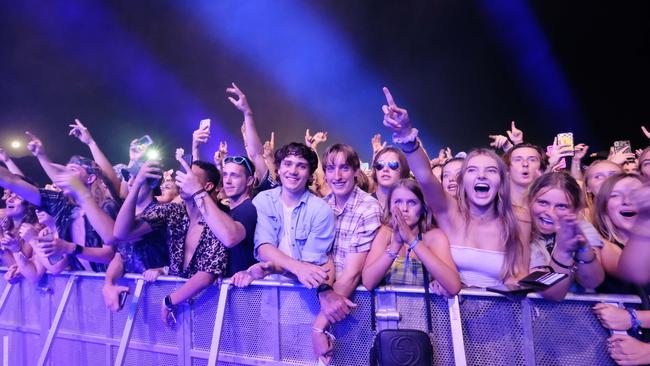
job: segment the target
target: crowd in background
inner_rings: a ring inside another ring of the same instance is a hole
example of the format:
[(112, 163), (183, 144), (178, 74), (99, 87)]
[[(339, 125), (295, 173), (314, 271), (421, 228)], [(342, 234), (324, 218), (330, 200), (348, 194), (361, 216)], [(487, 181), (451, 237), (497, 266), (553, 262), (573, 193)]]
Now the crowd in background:
[[(201, 156), (199, 147), (211, 138), (210, 120), (201, 121), (193, 135), (191, 153), (176, 149), (177, 168), (163, 167), (148, 135), (130, 142), (128, 163), (113, 165), (97, 144), (88, 128), (77, 119), (71, 124), (69, 134), (87, 146), (91, 159), (77, 154), (62, 165), (48, 159), (46, 142), (30, 133), (28, 147), (52, 182), (40, 188), (24, 174), (5, 151), (0, 150), (0, 184), (4, 189), (4, 207), (0, 212), (0, 251), (7, 281), (38, 281), (46, 273), (81, 270), (107, 273), (102, 293), (107, 309), (119, 311), (128, 288), (117, 284), (123, 273), (139, 273), (149, 282), (164, 274), (188, 278), (187, 282), (163, 299), (161, 321), (173, 324), (175, 306), (194, 297), (221, 278), (231, 277), (234, 285), (244, 287), (264, 277), (297, 282), (314, 289), (322, 306), (312, 325), (312, 344), (315, 354), (326, 364), (331, 360), (334, 339), (328, 327), (344, 319), (358, 306), (349, 299), (359, 283), (371, 290), (383, 284), (428, 286), (433, 294), (450, 298), (466, 287), (488, 288), (514, 284), (534, 271), (565, 273), (565, 279), (540, 292), (548, 300), (561, 301), (568, 292), (590, 292), (640, 295), (646, 304), (650, 265), (650, 147), (633, 151), (629, 141), (614, 141), (610, 152), (590, 154), (588, 145), (573, 142), (573, 136), (562, 132), (547, 147), (524, 139), (524, 133), (513, 121), (505, 134), (489, 136), (489, 147), (453, 154), (449, 147), (430, 157), (405, 109), (399, 107), (386, 87), (382, 122), (391, 137), (385, 142), (379, 133), (372, 138), (373, 161), (363, 164), (354, 146), (333, 142), (319, 155), (318, 150), (328, 141), (327, 132), (305, 133), (304, 142), (295, 142), (276, 148), (274, 133), (264, 143), (257, 132), (253, 112), (243, 92), (234, 83), (227, 90), (229, 100), (243, 115), (242, 135), (246, 156), (228, 156), (228, 143), (222, 142), (212, 158)], [(608, 342), (610, 355), (620, 364), (650, 364), (650, 345), (643, 341), (643, 328), (650, 328), (650, 308), (638, 310), (597, 303), (593, 312), (606, 329), (628, 331), (630, 335), (613, 335)], [(641, 131), (650, 142), (650, 133), (642, 126)]]

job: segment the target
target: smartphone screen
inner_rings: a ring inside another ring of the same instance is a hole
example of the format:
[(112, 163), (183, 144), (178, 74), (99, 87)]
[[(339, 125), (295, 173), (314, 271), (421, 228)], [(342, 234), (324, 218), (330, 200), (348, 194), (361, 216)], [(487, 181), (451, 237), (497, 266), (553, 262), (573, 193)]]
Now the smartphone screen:
[(619, 141), (615, 141), (614, 144), (614, 149), (616, 153), (623, 152), (627, 150), (627, 152), (631, 152), (631, 142), (628, 140), (621, 140)]
[(573, 156), (573, 150), (575, 149), (574, 144), (573, 134), (570, 132), (566, 132), (568, 133), (561, 133), (557, 135), (558, 146), (559, 145), (566, 145), (570, 147), (572, 151), (571, 156)]
[(210, 129), (211, 121), (210, 119), (204, 119), (200, 121), (200, 129), (207, 130), (209, 130)]

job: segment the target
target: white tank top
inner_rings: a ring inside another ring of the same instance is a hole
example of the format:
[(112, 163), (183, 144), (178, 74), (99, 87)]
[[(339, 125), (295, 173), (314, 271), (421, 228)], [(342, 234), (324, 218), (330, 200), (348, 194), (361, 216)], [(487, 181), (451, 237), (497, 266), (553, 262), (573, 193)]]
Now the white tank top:
[(450, 245), (451, 253), (453, 259), (459, 271), (461, 282), (468, 287), (477, 287), (484, 288), (499, 285), (503, 283), (500, 275), (505, 256), (504, 252), (495, 251), (455, 245)]

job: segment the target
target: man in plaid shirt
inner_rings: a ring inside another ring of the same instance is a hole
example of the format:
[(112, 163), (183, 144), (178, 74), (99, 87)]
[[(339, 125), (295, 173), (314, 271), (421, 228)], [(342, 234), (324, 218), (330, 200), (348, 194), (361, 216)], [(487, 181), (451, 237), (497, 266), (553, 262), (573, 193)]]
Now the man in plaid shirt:
[(356, 185), (356, 174), (364, 174), (360, 170), (360, 160), (357, 153), (351, 146), (344, 144), (336, 144), (329, 147), (322, 158), (326, 180), (333, 192), (323, 199), (331, 206), (336, 218), (335, 236), (332, 254), (335, 267), (335, 281), (332, 286), (322, 285), (317, 289), (321, 309), (313, 324), (312, 341), (315, 353), (327, 363), (331, 357), (332, 345), (325, 329), (330, 325), (345, 318), (356, 305), (348, 299), (359, 283), (363, 266), (368, 252), (381, 224), (381, 207), (378, 201)]

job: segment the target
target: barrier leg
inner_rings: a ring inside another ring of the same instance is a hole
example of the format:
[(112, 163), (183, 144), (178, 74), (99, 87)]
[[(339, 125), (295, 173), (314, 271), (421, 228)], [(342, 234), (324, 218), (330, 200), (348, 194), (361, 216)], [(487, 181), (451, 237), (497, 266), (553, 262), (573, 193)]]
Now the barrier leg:
[(144, 284), (144, 279), (136, 279), (136, 287), (129, 309), (129, 311), (121, 339), (114, 365), (117, 366), (122, 366), (124, 362), (126, 350), (130, 341), (131, 333), (132, 335), (133, 324), (138, 308), (141, 295), (143, 290)]
[(53, 322), (50, 328), (44, 345), (37, 363), (37, 366), (43, 366), (45, 363), (48, 355), (55, 335), (58, 330), (60, 323), (61, 318), (66, 305), (69, 299), (72, 287), (77, 278), (77, 275), (71, 275), (68, 279), (65, 289), (58, 307), (54, 317)]
[(211, 345), (209, 354), (208, 365), (209, 366), (217, 365), (219, 350), (220, 340), (222, 331), (223, 321), (225, 314), (225, 309), (227, 300), (228, 292), (230, 288), (230, 284), (222, 283), (220, 289), (220, 293), (218, 302), (218, 306), (213, 330)]
[(522, 319), (523, 333), (523, 352), (525, 363), (525, 365), (536, 365), (535, 354), (535, 349), (533, 335), (533, 316), (534, 306), (529, 298), (524, 298), (521, 302)]
[(448, 299), (448, 303), (450, 322), (455, 365), (458, 366), (467, 366), (465, 348), (462, 330), (462, 322), (460, 314), (459, 296), (458, 295)]
[(0, 295), (0, 313), (1, 313), (6, 303), (8, 297), (14, 285), (9, 283), (4, 287), (1, 297)]

